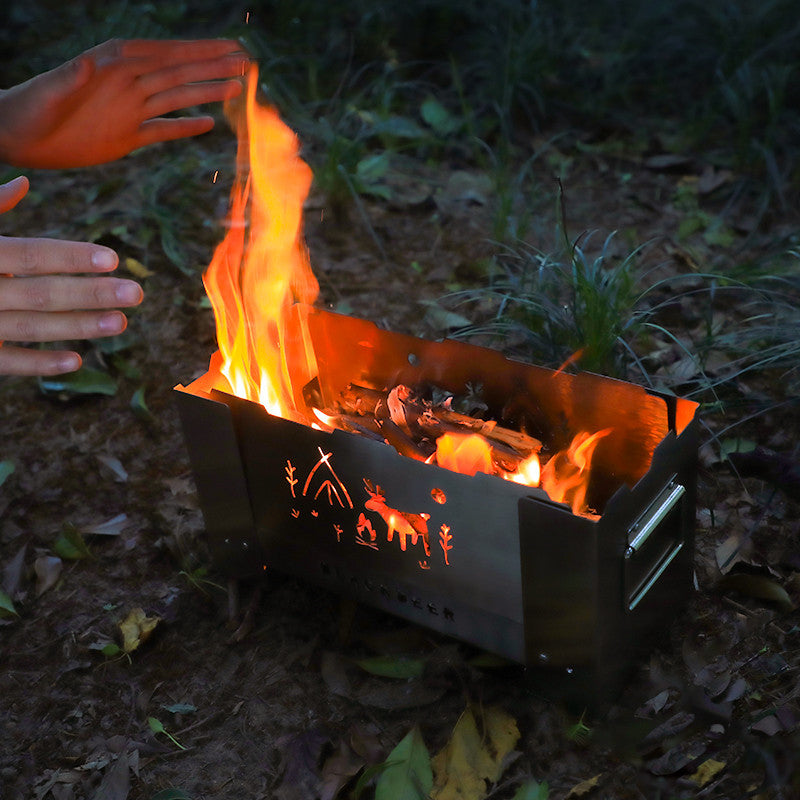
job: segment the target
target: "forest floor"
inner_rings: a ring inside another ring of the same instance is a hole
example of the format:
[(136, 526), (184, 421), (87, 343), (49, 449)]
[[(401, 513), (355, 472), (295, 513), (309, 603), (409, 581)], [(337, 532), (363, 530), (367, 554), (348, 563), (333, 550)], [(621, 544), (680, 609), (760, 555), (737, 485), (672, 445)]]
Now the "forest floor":
[[(498, 709), (514, 719), (520, 735), (484, 796), (512, 799), (526, 781), (547, 782), (551, 798), (800, 797), (800, 660), (800, 518), (796, 499), (760, 480), (739, 478), (708, 445), (700, 449), (695, 589), (621, 695), (600, 711), (581, 714), (529, 689), (524, 669), (479, 659), (477, 650), (361, 606), (353, 610), (338, 598), (299, 580), (269, 575), (249, 634), (232, 644), (224, 579), (208, 566), (203, 521), (175, 407), (173, 388), (202, 374), (215, 347), (214, 321), (199, 276), (221, 237), (235, 143), (224, 124), (202, 139), (150, 148), (114, 165), (61, 173), (31, 172), (32, 195), (2, 221), (2, 233), (97, 240), (112, 245), (142, 278), (146, 297), (117, 353), (86, 342), (86, 362), (115, 379), (107, 394), (44, 393), (33, 379), (0, 380), (0, 459), (16, 467), (0, 487), (0, 577), (15, 609), (0, 626), (0, 797), (13, 800), (193, 798), (348, 798), (361, 771), (379, 762), (417, 725), (431, 755), (445, 747), (467, 705)], [(458, 286), (481, 286), (483, 261), (492, 253), (489, 206), (479, 195), (448, 195), (449, 168), (417, 166), (413, 202), (364, 201), (364, 214), (326, 215), (324, 199), (313, 192), (307, 204), (306, 234), (322, 304), (395, 330), (435, 338), (446, 332), (426, 305)], [(553, 152), (540, 169), (529, 240), (546, 250), (552, 246), (557, 171), (565, 187), (572, 235), (589, 228), (627, 232), (635, 242), (653, 241), (648, 257), (668, 271), (686, 271), (704, 257), (724, 261), (725, 253), (702, 239), (677, 236), (683, 213), (672, 201), (681, 182), (700, 179), (706, 167), (691, 160), (670, 163), (584, 150), (582, 154)], [(761, 374), (740, 381), (737, 403), (704, 416), (703, 439), (733, 423), (737, 435), (791, 457), (800, 433), (800, 408), (791, 404), (747, 418), (766, 398), (784, 399), (780, 375)], [(355, 664), (367, 655), (424, 660), (423, 674), (409, 678), (378, 677)], [(157, 623), (150, 637), (124, 656), (119, 624), (137, 607)], [(790, 231), (797, 220), (776, 213), (747, 243), (755, 256)], [(183, 249), (185, 273), (166, 258), (161, 244), (165, 229)], [(732, 552), (742, 579), (726, 581), (720, 566)], [(193, 223), (170, 230), (170, 208), (179, 206)], [(682, 309), (689, 327), (700, 312), (687, 304)], [(711, 192), (701, 200), (712, 211), (721, 201)]]

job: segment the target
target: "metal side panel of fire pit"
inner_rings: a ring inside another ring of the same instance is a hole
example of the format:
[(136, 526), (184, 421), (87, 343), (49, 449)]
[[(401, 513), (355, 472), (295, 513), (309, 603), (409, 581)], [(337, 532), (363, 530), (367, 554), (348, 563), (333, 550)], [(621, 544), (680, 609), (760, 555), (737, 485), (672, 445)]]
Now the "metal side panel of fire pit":
[(213, 506), (229, 500), (216, 494), (223, 476), (199, 472), (195, 464), (207, 463), (203, 451), (209, 449), (208, 434), (187, 440), (209, 533), (226, 572), (241, 575), (242, 542), (246, 542), (251, 562), (245, 574), (254, 575), (273, 568), (340, 592), (438, 631), (469, 641), (516, 661), (525, 661), (518, 507), (519, 498), (542, 492), (481, 474), (469, 477), (401, 457), (387, 445), (338, 431), (327, 433), (270, 415), (258, 404), (215, 392), (207, 399), (180, 391), (179, 409), (188, 433), (199, 430), (206, 415), (227, 416), (236, 435), (253, 527), (236, 538), (209, 529), (220, 516)]
[(650, 470), (633, 488), (623, 487), (610, 500), (600, 521), (575, 526), (566, 508), (530, 499), (520, 501), (520, 525), (526, 630), (526, 663), (538, 666), (531, 679), (559, 697), (588, 702), (617, 693), (636, 662), (666, 635), (692, 590), (696, 470), (697, 422), (692, 420), (679, 436), (671, 432), (655, 451)]

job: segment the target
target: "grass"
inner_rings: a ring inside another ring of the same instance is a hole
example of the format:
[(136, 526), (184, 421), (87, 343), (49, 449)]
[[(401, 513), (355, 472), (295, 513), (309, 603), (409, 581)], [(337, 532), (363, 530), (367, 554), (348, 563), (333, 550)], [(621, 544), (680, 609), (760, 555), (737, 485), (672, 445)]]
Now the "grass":
[(800, 281), (796, 278), (800, 253), (788, 249), (757, 268), (752, 263), (740, 278), (720, 272), (670, 274), (667, 278), (647, 255), (647, 244), (621, 254), (613, 232), (600, 241), (595, 231), (570, 240), (563, 229), (563, 212), (558, 246), (550, 253), (519, 243), (503, 247), (495, 260), (493, 277), (487, 287), (453, 293), (442, 302), (477, 323), (457, 332), (461, 338), (480, 338), (528, 360), (556, 367), (577, 363), (580, 369), (619, 377), (700, 400), (709, 409), (723, 410), (740, 402), (741, 383), (756, 375), (772, 375), (787, 396), (796, 395), (800, 385)]
[[(800, 357), (795, 339), (797, 282), (782, 270), (797, 268), (797, 251), (784, 245), (781, 264), (738, 263), (725, 210), (745, 207), (766, 224), (773, 209), (788, 208), (797, 194), (800, 169), (795, 144), (800, 134), (800, 86), (796, 61), (800, 32), (794, 0), (678, 0), (673, 3), (499, 0), (489, 6), (476, 0), (329, 0), (258, 0), (248, 5), (249, 24), (235, 11), (223, 17), (212, 0), (147, 3), (91, 0), (53, 16), (47, 2), (12, 3), (0, 43), (10, 62), (9, 80), (22, 79), (110, 36), (228, 35), (241, 37), (260, 64), (264, 91), (299, 132), (318, 187), (335, 213), (354, 210), (384, 258), (386, 254), (360, 199), (393, 200), (387, 177), (402, 157), (442, 167), (480, 169), (491, 178), (491, 233), (497, 244), (493, 284), (455, 299), (470, 303), (482, 330), (508, 335), (537, 359), (556, 364), (580, 350), (582, 368), (675, 385), (693, 393), (713, 392), (755, 370), (780, 369), (795, 381)], [(622, 256), (617, 236), (583, 235), (569, 241), (563, 234), (554, 252), (545, 253), (529, 242), (536, 189), (533, 168), (546, 146), (531, 147), (532, 137), (545, 141), (557, 130), (565, 160), (611, 142), (622, 151), (692, 153), (719, 169), (731, 168), (736, 178), (725, 186), (729, 206), (718, 215), (707, 213), (689, 187), (675, 204), (684, 214), (679, 240), (697, 233), (726, 256), (701, 273), (656, 281), (648, 271), (648, 246), (632, 247)], [(191, 224), (195, 204), (170, 190), (192, 159), (159, 172), (143, 190), (138, 225), (181, 271), (193, 272), (179, 246)], [(698, 318), (687, 332), (673, 317), (680, 302), (689, 302)], [(732, 319), (720, 326), (721, 306)]]

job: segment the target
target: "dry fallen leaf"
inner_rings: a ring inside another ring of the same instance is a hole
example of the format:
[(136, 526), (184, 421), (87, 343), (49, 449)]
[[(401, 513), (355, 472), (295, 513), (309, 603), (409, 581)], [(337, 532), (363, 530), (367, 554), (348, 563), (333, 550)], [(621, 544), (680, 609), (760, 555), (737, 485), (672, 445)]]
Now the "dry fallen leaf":
[(155, 274), (155, 273), (147, 268), (144, 264), (133, 258), (127, 257), (124, 262), (126, 269), (136, 277), (141, 279), (149, 277)]
[(63, 564), (61, 559), (56, 556), (43, 556), (36, 559), (34, 566), (37, 578), (36, 585), (36, 596), (40, 596), (49, 589), (56, 584), (61, 574)]
[(702, 787), (715, 778), (717, 774), (725, 768), (726, 762), (719, 761), (712, 759), (708, 759), (700, 764), (696, 772), (689, 777), (689, 780)]
[(118, 624), (123, 636), (123, 649), (125, 653), (129, 653), (136, 649), (147, 640), (152, 632), (160, 621), (160, 617), (147, 617), (142, 609), (137, 607), (132, 609), (124, 620)]
[(566, 796), (564, 800), (573, 800), (573, 798), (578, 798), (583, 797), (595, 789), (604, 775), (601, 773), (581, 782), (572, 788)]
[[(512, 752), (520, 736), (515, 720), (497, 707), (480, 708), (470, 705), (462, 715), (455, 726), (451, 739), (432, 761), (436, 784), (431, 795), (435, 800), (479, 800), (486, 795), (488, 780), (492, 785), (500, 778), (505, 758)], [(482, 733), (477, 727), (481, 723)]]

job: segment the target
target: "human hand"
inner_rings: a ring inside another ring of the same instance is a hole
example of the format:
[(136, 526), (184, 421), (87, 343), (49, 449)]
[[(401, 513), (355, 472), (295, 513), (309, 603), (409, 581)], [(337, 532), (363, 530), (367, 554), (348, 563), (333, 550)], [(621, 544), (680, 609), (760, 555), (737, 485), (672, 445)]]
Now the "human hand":
[(234, 78), (245, 74), (248, 58), (235, 40), (108, 40), (55, 69), (35, 77), (22, 84), (0, 92), (0, 160), (12, 165), (35, 168), (57, 168), (87, 166), (115, 160), (135, 149), (156, 142), (197, 135), (212, 129), (214, 122), (211, 116), (164, 118), (165, 114), (188, 107), (229, 99), (241, 93), (241, 83)]
[[(41, 238), (29, 239), (0, 236), (0, 375), (52, 375), (75, 371), (81, 366), (81, 359), (77, 352), (32, 349), (8, 345), (7, 341), (22, 342), (40, 342), (103, 337), (118, 334), (125, 329), (127, 322), (124, 313), (112, 309), (138, 305), (144, 296), (140, 287), (135, 281), (74, 273), (106, 273), (114, 270), (119, 261), (112, 249), (93, 244)], [(0, 186), (0, 213), (10, 210), (26, 195), (29, 186), (27, 178), (21, 177)]]

